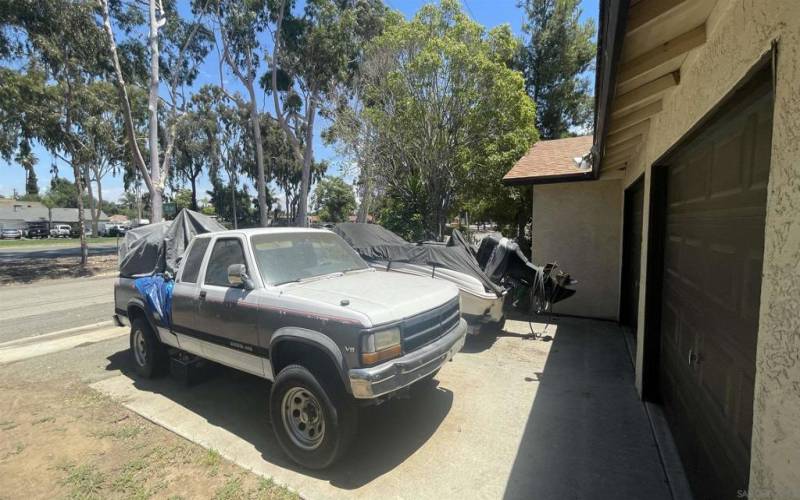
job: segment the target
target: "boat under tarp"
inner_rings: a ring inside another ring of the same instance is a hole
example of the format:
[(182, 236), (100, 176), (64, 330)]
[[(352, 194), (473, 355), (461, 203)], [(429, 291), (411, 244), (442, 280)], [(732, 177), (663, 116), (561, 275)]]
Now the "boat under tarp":
[(398, 262), (430, 266), (434, 275), (437, 268), (455, 271), (467, 274), (479, 280), (486, 291), (501, 297), (506, 290), (499, 284), (494, 282), (484, 273), (475, 257), (474, 253), (458, 230), (453, 230), (453, 235), (447, 243), (429, 242), (411, 243), (380, 225), (359, 223), (341, 223), (334, 226), (333, 231), (338, 234), (366, 260), (371, 262), (380, 261), (390, 263)]

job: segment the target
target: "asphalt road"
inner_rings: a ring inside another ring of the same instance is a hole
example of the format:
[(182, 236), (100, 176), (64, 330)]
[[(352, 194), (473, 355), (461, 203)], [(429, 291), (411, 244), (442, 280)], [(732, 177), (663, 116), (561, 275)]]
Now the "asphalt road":
[(52, 280), (26, 285), (0, 286), (0, 344), (8, 341), (90, 325), (110, 320), (113, 313), (113, 276), (101, 277)]
[[(53, 245), (40, 245), (27, 247), (5, 248), (0, 248), (0, 264), (6, 264), (25, 259), (34, 258), (54, 258), (74, 256), (80, 256), (80, 246), (68, 246), (55, 244)], [(89, 245), (89, 255), (112, 255), (117, 253), (117, 242), (112, 240), (113, 242)]]

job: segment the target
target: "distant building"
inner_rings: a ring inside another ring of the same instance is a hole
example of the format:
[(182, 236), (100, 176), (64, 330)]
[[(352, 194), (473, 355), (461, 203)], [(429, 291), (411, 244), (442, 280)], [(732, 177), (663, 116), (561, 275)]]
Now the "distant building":
[(128, 216), (121, 214), (116, 214), (109, 217), (109, 222), (113, 224), (120, 224), (124, 225), (126, 224), (130, 224), (130, 220), (129, 220)]
[[(55, 208), (49, 209), (40, 202), (25, 201), (2, 199), (0, 203), (0, 229), (9, 228), (26, 229), (28, 224), (34, 222), (47, 222), (51, 224), (67, 224), (76, 228), (78, 221), (78, 208)], [(91, 227), (92, 220), (90, 210), (84, 209), (85, 228)], [(109, 216), (100, 210), (97, 223), (104, 224), (109, 222)]]

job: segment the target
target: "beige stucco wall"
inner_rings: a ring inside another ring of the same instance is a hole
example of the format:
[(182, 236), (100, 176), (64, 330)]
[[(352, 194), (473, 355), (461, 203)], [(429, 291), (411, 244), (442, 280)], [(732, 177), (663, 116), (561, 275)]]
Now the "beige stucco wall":
[(576, 286), (577, 292), (574, 296), (553, 306), (553, 311), (557, 313), (604, 319), (618, 319), (619, 295), (622, 196), (621, 181), (605, 181), (536, 185), (533, 192), (533, 260), (538, 266), (554, 261), (579, 282)]
[[(773, 40), (779, 40), (772, 155), (766, 218), (765, 247), (757, 355), (757, 365), (751, 459), (750, 498), (795, 498), (800, 492), (800, 0), (719, 0), (709, 18), (707, 42), (690, 53), (682, 66), (680, 85), (665, 95), (662, 112), (653, 118), (646, 143), (636, 165), (627, 170), (624, 185), (629, 184), (646, 171), (644, 231), (647, 235), (650, 177), (650, 166), (720, 101), (770, 48)], [(643, 343), (641, 337), (638, 343), (636, 384), (641, 391)], [(647, 279), (644, 263), (647, 253), (647, 238), (643, 240), (641, 290), (645, 290)], [(644, 294), (640, 294), (639, 335), (644, 335)]]

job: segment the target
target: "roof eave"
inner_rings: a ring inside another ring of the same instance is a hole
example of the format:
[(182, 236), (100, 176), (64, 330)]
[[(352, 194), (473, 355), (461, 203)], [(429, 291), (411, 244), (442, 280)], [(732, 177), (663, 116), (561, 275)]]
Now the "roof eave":
[(543, 184), (563, 183), (568, 182), (591, 180), (595, 179), (594, 175), (592, 171), (588, 171), (586, 172), (568, 173), (564, 174), (540, 176), (517, 177), (511, 178), (503, 178), (502, 183), (507, 186), (517, 186)]
[(600, 166), (604, 149), (610, 115), (611, 105), (614, 95), (616, 75), (626, 29), (627, 15), (630, 0), (600, 0), (600, 16), (596, 65), (594, 138), (592, 150), (593, 157), (592, 166), (592, 179), (598, 179), (600, 175)]

